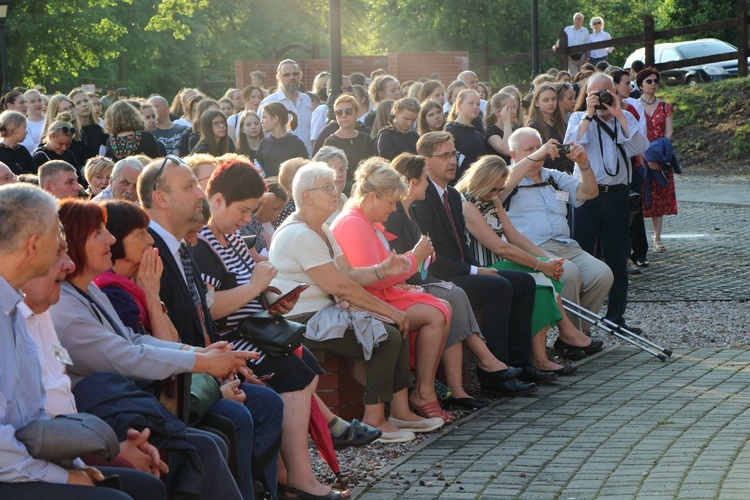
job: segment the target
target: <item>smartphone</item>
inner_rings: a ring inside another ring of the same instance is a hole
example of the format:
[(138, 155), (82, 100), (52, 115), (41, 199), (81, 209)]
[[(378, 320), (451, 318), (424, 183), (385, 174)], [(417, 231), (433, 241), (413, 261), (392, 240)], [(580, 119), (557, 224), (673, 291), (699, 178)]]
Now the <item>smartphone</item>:
[(304, 283), (299, 285), (287, 293), (283, 295), (277, 300), (269, 306), (268, 310), (269, 314), (274, 315), (279, 315), (281, 306), (287, 303), (292, 302), (298, 299), (302, 292), (309, 288), (310, 285)]
[(120, 476), (116, 474), (112, 474), (114, 475), (107, 476), (101, 481), (95, 483), (96, 486), (101, 487), (119, 490), (122, 491), (122, 486)]

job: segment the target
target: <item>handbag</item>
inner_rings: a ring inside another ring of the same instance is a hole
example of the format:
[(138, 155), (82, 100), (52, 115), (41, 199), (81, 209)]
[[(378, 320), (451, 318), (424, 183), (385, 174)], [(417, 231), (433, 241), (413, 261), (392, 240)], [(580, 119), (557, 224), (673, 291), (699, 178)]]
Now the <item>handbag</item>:
[(73, 460), (85, 454), (91, 454), (110, 461), (119, 454), (120, 448), (118, 439), (112, 428), (105, 422), (96, 416), (85, 413), (59, 415), (53, 419), (32, 421), (15, 432), (16, 439), (25, 445), (30, 455), (37, 459), (49, 461), (68, 469), (72, 467)]
[(192, 375), (192, 381), (190, 389), (190, 401), (188, 422), (188, 426), (193, 426), (202, 420), (204, 416), (208, 413), (211, 407), (223, 397), (220, 386), (216, 380), (208, 374), (201, 373)]
[(223, 338), (230, 341), (232, 335), (235, 331), (240, 340), (247, 340), (264, 351), (268, 355), (272, 357), (285, 357), (301, 346), (306, 329), (305, 325), (285, 319), (283, 316), (271, 316), (266, 310), (249, 316), (242, 321), (236, 330), (227, 334)]

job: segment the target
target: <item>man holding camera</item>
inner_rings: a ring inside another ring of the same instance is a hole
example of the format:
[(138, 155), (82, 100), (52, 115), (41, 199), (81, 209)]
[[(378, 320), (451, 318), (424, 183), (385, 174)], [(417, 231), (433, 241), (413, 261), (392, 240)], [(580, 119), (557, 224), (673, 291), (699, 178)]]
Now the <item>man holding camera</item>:
[[(570, 117), (564, 143), (573, 142), (584, 147), (599, 188), (599, 195), (573, 211), (573, 237), (584, 250), (595, 256), (597, 244), (605, 261), (613, 273), (614, 281), (609, 294), (606, 319), (625, 327), (624, 314), (626, 308), (628, 283), (627, 270), (629, 227), (629, 185), (631, 178), (630, 157), (644, 153), (649, 145), (648, 139), (639, 131), (637, 122), (633, 115), (622, 109), (619, 100), (614, 97), (614, 82), (609, 75), (597, 73), (589, 78), (585, 112), (576, 112)], [(641, 330), (628, 327), (637, 334)], [(576, 164), (576, 175), (581, 167)]]

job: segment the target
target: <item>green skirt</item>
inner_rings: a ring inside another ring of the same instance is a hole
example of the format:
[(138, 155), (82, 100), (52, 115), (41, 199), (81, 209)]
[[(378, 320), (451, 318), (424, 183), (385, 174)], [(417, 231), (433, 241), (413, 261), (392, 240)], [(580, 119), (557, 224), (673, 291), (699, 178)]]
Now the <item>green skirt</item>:
[(558, 306), (556, 299), (555, 292), (559, 294), (562, 288), (562, 282), (553, 280), (549, 278), (541, 272), (535, 271), (528, 267), (517, 264), (507, 260), (501, 260), (492, 265), (486, 267), (501, 270), (515, 270), (530, 273), (536, 282), (536, 289), (534, 306), (532, 316), (532, 330), (531, 334), (534, 335), (540, 331), (546, 326), (555, 327), (558, 322), (562, 320), (562, 314)]

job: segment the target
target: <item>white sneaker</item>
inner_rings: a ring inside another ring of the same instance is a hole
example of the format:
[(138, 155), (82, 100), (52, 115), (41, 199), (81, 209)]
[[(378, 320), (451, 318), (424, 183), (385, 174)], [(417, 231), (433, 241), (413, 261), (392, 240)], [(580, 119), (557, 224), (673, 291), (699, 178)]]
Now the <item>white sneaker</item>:
[(444, 425), (444, 421), (440, 417), (431, 418), (427, 418), (417, 421), (407, 421), (398, 419), (394, 417), (390, 417), (386, 420), (389, 424), (399, 429), (419, 433), (424, 433), (433, 431), (438, 429)]
[(383, 432), (381, 436), (376, 442), (391, 443), (395, 443), (406, 442), (414, 440), (416, 437), (414, 433), (406, 430), (401, 430), (393, 432)]

